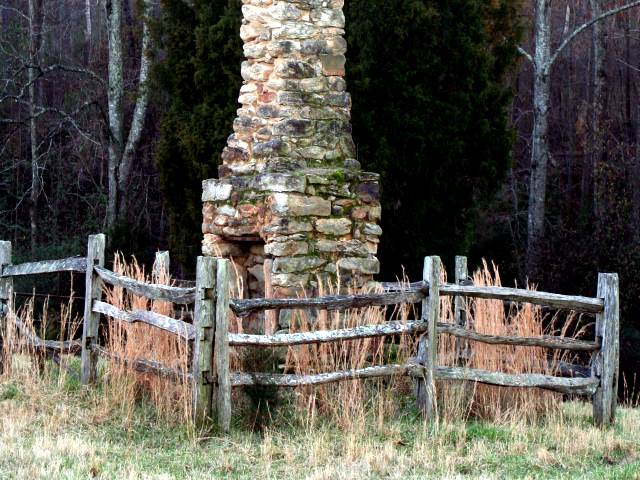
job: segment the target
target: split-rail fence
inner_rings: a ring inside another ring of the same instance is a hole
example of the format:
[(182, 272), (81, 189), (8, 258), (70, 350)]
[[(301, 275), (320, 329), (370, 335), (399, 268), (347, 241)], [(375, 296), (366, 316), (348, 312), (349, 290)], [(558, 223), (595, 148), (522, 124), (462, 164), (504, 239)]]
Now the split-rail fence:
[[(520, 289), (471, 285), (467, 278), (466, 257), (456, 257), (456, 283), (440, 283), (442, 265), (439, 257), (425, 257), (422, 281), (407, 285), (384, 283), (384, 293), (283, 299), (230, 299), (231, 266), (228, 260), (198, 256), (196, 286), (189, 288), (146, 283), (117, 274), (105, 268), (105, 235), (89, 236), (87, 257), (35, 262), (11, 265), (11, 242), (0, 242), (0, 306), (5, 313), (12, 306), (13, 277), (65, 271), (84, 273), (86, 285), (82, 339), (63, 342), (41, 339), (27, 331), (20, 319), (16, 319), (16, 327), (32, 347), (49, 352), (81, 355), (81, 378), (84, 385), (95, 382), (98, 355), (126, 363), (136, 370), (192, 382), (194, 416), (199, 422), (214, 417), (224, 432), (230, 428), (232, 387), (255, 385), (285, 387), (323, 384), (347, 380), (394, 376), (408, 376), (415, 379), (418, 406), (429, 420), (436, 416), (435, 380), (463, 380), (508, 387), (535, 387), (568, 394), (592, 397), (594, 422), (600, 426), (611, 425), (615, 417), (619, 361), (619, 286), (617, 274), (601, 273), (598, 278), (597, 297), (571, 296)], [(380, 365), (345, 371), (305, 375), (230, 371), (230, 347), (274, 348), (376, 337), (389, 337), (403, 334), (420, 334), (416, 355), (405, 364)], [(437, 340), (440, 333), (456, 336), (462, 343), (467, 341), (590, 352), (592, 358), (587, 373), (574, 378), (538, 374), (511, 374), (459, 367), (438, 366), (436, 361)], [(529, 303), (559, 309), (596, 314), (595, 337), (592, 341), (558, 336), (525, 337), (485, 335), (464, 327), (465, 297)], [(374, 306), (422, 303), (422, 314), (419, 320), (386, 323), (342, 329), (267, 335), (229, 333), (229, 313), (242, 317), (262, 311), (278, 309), (310, 309), (341, 310)], [(99, 343), (100, 316), (130, 323), (141, 322), (172, 333), (192, 343), (191, 371), (174, 369), (151, 360), (119, 358)], [(126, 311), (102, 301), (103, 284), (122, 287), (135, 295), (182, 305), (193, 304), (193, 324), (150, 311)], [(440, 296), (455, 296), (456, 324), (440, 322)]]

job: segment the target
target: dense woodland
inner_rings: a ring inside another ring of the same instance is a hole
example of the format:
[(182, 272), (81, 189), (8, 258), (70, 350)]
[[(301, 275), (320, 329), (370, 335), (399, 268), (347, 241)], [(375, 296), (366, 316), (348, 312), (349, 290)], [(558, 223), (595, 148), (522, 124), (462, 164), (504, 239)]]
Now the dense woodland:
[[(620, 273), (623, 316), (623, 362), (640, 371), (640, 318), (640, 2), (628, 0), (346, 0), (348, 53), (347, 78), (352, 97), (354, 138), (362, 167), (382, 174), (384, 232), (380, 252), (384, 279), (392, 279), (404, 269), (413, 279), (419, 277), (423, 255), (440, 254), (450, 266), (454, 254), (468, 254), (477, 261), (484, 257), (500, 265), (503, 279), (534, 282), (546, 290), (594, 295), (598, 270)], [(170, 248), (177, 275), (191, 277), (201, 242), (200, 180), (216, 176), (221, 151), (232, 128), (241, 80), (240, 0), (84, 0), (0, 0), (0, 238), (13, 241), (17, 260), (61, 257), (84, 251), (87, 234), (104, 230), (111, 239), (110, 247), (148, 260), (157, 249)]]

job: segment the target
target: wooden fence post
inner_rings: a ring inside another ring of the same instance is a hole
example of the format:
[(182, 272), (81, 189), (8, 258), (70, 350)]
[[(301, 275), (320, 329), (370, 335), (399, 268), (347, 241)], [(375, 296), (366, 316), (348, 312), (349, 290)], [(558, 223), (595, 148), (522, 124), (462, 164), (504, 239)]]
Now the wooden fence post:
[(417, 357), (417, 362), (425, 367), (424, 378), (419, 380), (416, 386), (416, 398), (418, 407), (429, 421), (435, 419), (436, 411), (435, 370), (437, 358), (437, 325), (440, 315), (440, 306), (439, 289), (441, 268), (441, 261), (438, 256), (425, 257), (423, 272), (423, 281), (429, 282), (429, 297), (422, 301), (422, 320), (428, 323), (427, 332), (420, 338)]
[(170, 251), (156, 251), (154, 262), (152, 270), (152, 281), (157, 282), (160, 276), (164, 274), (168, 276), (170, 272)]
[(217, 384), (217, 413), (218, 425), (222, 431), (226, 432), (230, 429), (231, 412), (230, 356), (228, 327), (229, 329), (230, 277), (230, 261), (218, 259), (216, 302), (216, 319), (214, 353)]
[[(458, 327), (466, 328), (467, 319), (466, 302), (464, 297), (460, 296), (456, 296), (454, 299), (454, 310), (455, 322)], [(458, 286), (468, 280), (468, 276), (467, 257), (463, 256), (455, 256), (455, 282)], [(456, 340), (456, 349), (457, 363), (462, 364), (469, 354), (469, 343), (466, 339), (458, 338)]]
[[(279, 310), (271, 309), (264, 311), (265, 323), (264, 332), (267, 336), (273, 334), (278, 330)], [(273, 298), (272, 272), (273, 266), (273, 260), (271, 259), (265, 258), (263, 266), (263, 270), (265, 287), (265, 298)]]
[(192, 395), (193, 407), (193, 418), (198, 423), (203, 423), (212, 416), (213, 381), (213, 346), (215, 323), (215, 300), (217, 259), (210, 257), (199, 256), (197, 260), (196, 287), (196, 294), (194, 310), (194, 318), (195, 334), (192, 365), (193, 385)]
[[(455, 256), (455, 284), (460, 285), (468, 279), (467, 257), (463, 256)], [(461, 296), (455, 296), (455, 317), (456, 325), (459, 326), (464, 327), (466, 323), (466, 311), (465, 298)]]
[[(0, 276), (0, 373), (4, 372), (4, 362), (6, 359), (3, 354), (4, 344), (8, 328), (6, 317), (12, 308), (13, 296), (13, 277), (7, 277), (3, 278)], [(1, 275), (5, 267), (12, 264), (12, 246), (10, 241), (0, 241), (0, 275)]]
[(595, 423), (599, 426), (608, 426), (614, 422), (617, 402), (619, 359), (619, 280), (617, 274), (608, 274), (600, 273), (598, 279), (598, 286), (597, 297), (604, 300), (604, 310), (596, 315), (596, 341), (601, 343), (601, 348), (595, 355), (592, 364), (592, 376), (600, 378), (600, 383), (593, 397), (593, 415)]
[(105, 245), (106, 241), (105, 234), (89, 235), (87, 253), (87, 262), (85, 282), (85, 295), (83, 328), (81, 362), (81, 378), (82, 384), (86, 385), (92, 383), (96, 380), (96, 375), (97, 353), (92, 349), (91, 344), (98, 341), (99, 324), (100, 314), (93, 312), (93, 302), (101, 299), (102, 293), (102, 281), (99, 276), (94, 273), (94, 266), (98, 265), (103, 268), (105, 260)]

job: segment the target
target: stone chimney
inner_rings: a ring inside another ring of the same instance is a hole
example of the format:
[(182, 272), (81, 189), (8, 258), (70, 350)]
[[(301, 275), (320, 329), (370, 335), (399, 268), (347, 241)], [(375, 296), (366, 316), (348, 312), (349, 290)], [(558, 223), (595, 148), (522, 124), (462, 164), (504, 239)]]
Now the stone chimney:
[(246, 298), (265, 296), (265, 273), (268, 277), (268, 296), (289, 297), (301, 293), (314, 294), (318, 283), (340, 274), (343, 284), (368, 282), (380, 270), (376, 255), (380, 232), (379, 175), (361, 171), (351, 133), (350, 116), (351, 101), (345, 83), (345, 53), (343, 0), (244, 0), (241, 32), (245, 57), (241, 70), (244, 83), (240, 90), (238, 114), (223, 154), (218, 178), (203, 181), (203, 255), (234, 258)]

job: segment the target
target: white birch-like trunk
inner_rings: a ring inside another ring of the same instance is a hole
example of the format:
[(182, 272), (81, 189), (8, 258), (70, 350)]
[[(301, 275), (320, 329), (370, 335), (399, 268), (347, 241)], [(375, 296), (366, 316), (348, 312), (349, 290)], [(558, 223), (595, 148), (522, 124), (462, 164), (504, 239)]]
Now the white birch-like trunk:
[(109, 140), (108, 191), (107, 220), (107, 228), (112, 232), (116, 223), (118, 208), (118, 173), (123, 151), (123, 103), (124, 89), (123, 66), (122, 23), (122, 0), (107, 0), (107, 9), (108, 43), (109, 47), (108, 64), (108, 108), (109, 130)]
[(544, 229), (546, 192), (547, 168), (549, 157), (548, 127), (549, 119), (551, 48), (551, 0), (537, 0), (535, 26), (535, 50), (533, 58), (534, 76), (533, 102), (534, 114), (534, 122), (532, 140), (529, 191), (528, 217), (527, 258), (527, 272), (531, 279), (539, 279)]
[[(534, 31), (535, 52), (533, 56), (520, 47), (520, 52), (532, 63), (534, 72), (533, 111), (534, 111), (529, 192), (527, 249), (526, 268), (530, 279), (541, 280), (542, 250), (545, 232), (545, 204), (546, 200), (547, 168), (550, 157), (548, 136), (550, 99), (550, 73), (555, 62), (567, 46), (581, 33), (594, 26), (598, 26), (602, 20), (640, 5), (640, 0), (635, 0), (631, 2), (594, 15), (591, 20), (584, 23), (563, 38), (558, 47), (552, 50), (551, 45), (551, 0), (536, 0), (536, 7)], [(606, 89), (602, 96), (606, 96)]]
[(40, 29), (41, 9), (42, 5), (40, 0), (29, 0), (28, 4), (29, 16), (29, 50), (28, 86), (30, 146), (31, 170), (31, 183), (29, 201), (30, 239), (31, 254), (35, 256), (36, 243), (38, 231), (38, 201), (41, 189), (40, 174), (40, 170), (38, 158), (38, 124), (36, 115), (37, 113), (37, 69), (35, 68), (38, 63), (38, 56), (41, 37)]
[(149, 24), (149, 17), (151, 13), (151, 9), (150, 0), (145, 1), (145, 9), (143, 16), (142, 46), (141, 50), (140, 67), (138, 89), (138, 94), (127, 141), (119, 168), (118, 187), (119, 210), (118, 215), (121, 219), (126, 212), (128, 204), (128, 189), (132, 165), (135, 153), (141, 138), (149, 102), (148, 79), (151, 63), (152, 39)]
[(90, 47), (92, 36), (92, 13), (91, 0), (85, 0), (85, 30), (86, 42)]

